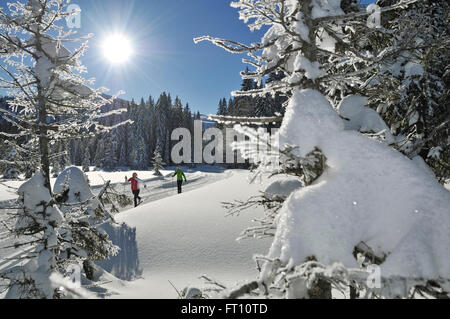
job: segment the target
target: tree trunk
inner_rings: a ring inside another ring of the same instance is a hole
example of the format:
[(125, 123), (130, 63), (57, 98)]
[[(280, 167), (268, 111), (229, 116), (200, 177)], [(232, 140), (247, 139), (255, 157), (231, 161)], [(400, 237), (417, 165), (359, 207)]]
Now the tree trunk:
[(52, 191), (50, 181), (50, 172), (49, 149), (49, 144), (47, 124), (47, 111), (46, 106), (45, 99), (42, 93), (42, 88), (38, 85), (38, 90), (39, 124), (39, 136), (40, 152), (41, 166), (41, 170), (44, 176), (44, 186), (48, 189), (51, 195)]
[[(311, 18), (313, 4), (312, 6), (312, 0), (310, 0), (304, 4), (305, 8), (303, 18), (304, 16), (304, 21), (309, 30), (309, 42), (303, 41), (302, 46), (302, 51), (305, 57), (312, 63), (317, 62), (317, 55), (316, 36), (315, 27), (313, 22)], [(303, 86), (303, 88), (308, 89), (313, 89), (319, 91), (319, 87), (317, 83), (311, 79), (307, 79), (306, 83)]]
[[(303, 14), (304, 21), (309, 30), (309, 42), (304, 41), (302, 44), (302, 50), (305, 57), (312, 63), (317, 62), (317, 49), (316, 42), (315, 27), (313, 22), (311, 18), (312, 14), (312, 0), (310, 0), (302, 6), (304, 6)], [(331, 285), (327, 280), (319, 279), (313, 283), (312, 287), (308, 290), (308, 294), (311, 299), (332, 299)], [(303, 87), (306, 89), (313, 89), (319, 91), (319, 87), (317, 83), (313, 79), (308, 79)], [(323, 157), (321, 163), (322, 169), (325, 165), (326, 157)]]

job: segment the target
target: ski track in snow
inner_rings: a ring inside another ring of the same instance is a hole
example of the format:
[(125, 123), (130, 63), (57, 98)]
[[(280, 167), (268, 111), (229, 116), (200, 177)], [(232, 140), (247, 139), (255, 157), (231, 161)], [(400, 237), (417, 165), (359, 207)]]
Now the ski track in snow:
[(247, 171), (232, 170), (225, 173), (228, 178), (174, 197), (170, 197), (140, 206), (135, 209), (116, 215), (116, 220), (137, 228), (137, 236), (140, 264), (143, 270), (142, 278), (135, 281), (126, 283), (123, 287), (111, 286), (111, 290), (116, 292), (111, 298), (178, 298), (177, 293), (171, 283), (180, 291), (187, 286), (205, 287), (205, 283), (198, 277), (206, 275), (230, 287), (240, 281), (255, 279), (258, 273), (252, 257), (256, 254), (266, 254), (271, 240), (253, 240), (235, 241), (240, 233), (248, 226), (253, 226), (252, 219), (262, 217), (264, 211), (260, 208), (243, 212), (240, 216), (226, 217), (226, 211), (220, 204), (225, 201), (242, 200), (258, 194), (261, 185), (246, 185)]
[[(171, 177), (173, 173), (171, 170), (164, 170), (162, 177), (154, 177), (153, 171), (138, 171), (140, 176), (152, 176), (149, 178), (143, 178), (144, 184), (147, 185), (147, 189), (143, 188), (140, 195), (143, 199), (141, 205), (168, 197), (177, 195), (176, 179)], [(112, 185), (118, 192), (126, 194), (132, 198), (130, 183), (116, 182), (123, 179), (124, 175), (130, 177), (134, 171), (114, 172), (91, 171), (87, 174), (93, 186), (91, 188), (94, 194), (98, 194), (103, 187), (103, 183), (108, 180), (112, 180)], [(14, 210), (10, 210), (0, 209), (0, 270), (2, 267), (2, 260), (11, 258), (17, 254), (12, 246), (16, 240), (8, 236), (9, 232), (3, 222), (9, 227), (13, 227), (13, 221), (8, 218), (7, 211), (14, 212)], [(188, 179), (187, 183), (183, 184), (183, 192), (188, 192), (194, 189), (227, 177), (225, 172), (225, 174), (213, 168), (210, 168), (205, 171), (194, 171), (190, 174), (188, 169), (186, 175)], [(16, 190), (26, 181), (8, 181), (0, 184), (0, 206), (4, 206), (11, 207), (15, 206), (15, 202), (17, 195)], [(134, 208), (133, 205), (122, 209), (124, 211)], [(51, 182), (54, 183), (56, 179), (52, 178)]]
[[(169, 281), (179, 290), (189, 285), (204, 286), (204, 282), (198, 279), (203, 273), (229, 286), (239, 281), (255, 278), (257, 272), (252, 258), (254, 253), (265, 254), (269, 246), (270, 240), (248, 240), (239, 242), (235, 240), (246, 226), (252, 225), (251, 219), (262, 216), (263, 209), (245, 212), (240, 217), (225, 217), (226, 213), (220, 202), (247, 198), (258, 193), (260, 185), (242, 187), (246, 181), (248, 171), (212, 171), (207, 169), (206, 171), (186, 171), (188, 182), (183, 184), (183, 194), (177, 195), (176, 178), (172, 178), (172, 171), (163, 171), (164, 176), (147, 178), (141, 173), (143, 181), (147, 188), (142, 188), (140, 195), (144, 201), (136, 208), (128, 207), (115, 216), (116, 220), (137, 228), (137, 236), (140, 263), (143, 270), (142, 278), (131, 282), (115, 280), (105, 286), (111, 291), (111, 298), (177, 298), (178, 294)], [(0, 269), (18, 264), (13, 258), (22, 255), (23, 251), (18, 252), (13, 248), (3, 248), (14, 244), (15, 238), (1, 236), (9, 234), (4, 226), (0, 224)], [(130, 183), (118, 182), (126, 175), (131, 176), (130, 172), (115, 172), (115, 177), (111, 178), (111, 173), (106, 173), (106, 179), (111, 179), (116, 190), (131, 195)], [(91, 172), (92, 191), (96, 194), (102, 189), (100, 177), (102, 172)], [(6, 210), (0, 210), (0, 222), (6, 219)], [(0, 202), (0, 204), (13, 204), (14, 200)]]

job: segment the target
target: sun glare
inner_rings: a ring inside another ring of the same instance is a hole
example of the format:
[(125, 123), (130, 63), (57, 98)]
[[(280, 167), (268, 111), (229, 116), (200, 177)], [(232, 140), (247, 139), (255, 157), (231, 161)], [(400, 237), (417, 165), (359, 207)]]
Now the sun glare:
[(129, 60), (129, 59), (133, 53), (132, 47), (130, 42), (128, 38), (121, 34), (114, 34), (109, 36), (104, 40), (103, 47), (103, 53), (106, 58), (112, 63), (117, 64), (123, 63)]

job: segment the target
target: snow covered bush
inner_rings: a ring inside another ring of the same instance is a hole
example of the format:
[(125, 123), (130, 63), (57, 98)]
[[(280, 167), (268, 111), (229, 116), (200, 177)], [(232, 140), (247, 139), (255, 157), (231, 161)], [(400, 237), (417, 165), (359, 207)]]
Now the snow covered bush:
[(379, 114), (375, 111), (367, 107), (368, 99), (364, 97), (355, 95), (351, 95), (344, 97), (337, 108), (338, 112), (341, 117), (345, 119), (345, 129), (358, 131), (362, 133), (370, 133), (383, 136), (381, 140), (390, 145), (396, 142), (394, 137), (391, 133), (389, 128)]
[[(235, 95), (256, 95), (282, 91), (290, 96), (276, 147), (284, 157), (280, 156), (281, 168), (271, 174), (286, 173), (297, 177), (305, 186), (294, 190), (283, 203), (272, 223), (276, 229), (272, 245), (267, 255), (257, 258), (260, 271), (258, 280), (224, 292), (223, 296), (241, 296), (255, 293), (268, 296), (303, 298), (331, 298), (333, 290), (351, 287), (353, 297), (414, 297), (414, 291), (420, 290), (437, 296), (435, 286), (445, 295), (449, 292), (450, 265), (448, 261), (450, 236), (450, 194), (432, 176), (409, 159), (377, 139), (367, 137), (360, 132), (385, 133), (383, 139), (392, 142), (392, 138), (380, 117), (365, 107), (358, 97), (344, 99), (348, 94), (344, 95), (337, 101), (340, 106), (337, 110), (325, 96), (328, 87), (336, 87), (343, 83), (357, 86), (356, 75), (368, 73), (379, 68), (385, 60), (401, 51), (394, 47), (379, 52), (361, 51), (355, 47), (346, 28), (348, 22), (353, 21), (368, 33), (383, 33), (384, 29), (371, 29), (366, 26), (368, 13), (362, 10), (346, 14), (341, 7), (341, 1), (311, 0), (241, 0), (231, 4), (240, 10), (240, 18), (250, 25), (251, 30), (268, 28), (260, 43), (249, 45), (205, 36), (194, 41), (208, 40), (234, 53), (249, 53), (256, 71), (241, 75), (259, 80), (276, 70), (282, 71), (287, 76), (263, 88), (245, 92), (234, 92)], [(380, 285), (368, 285), (371, 266), (357, 261), (369, 258), (380, 267)], [(415, 0), (382, 8), (382, 13), (401, 9), (408, 12), (408, 5)], [(335, 68), (338, 63), (346, 64), (347, 68)]]
[[(113, 218), (103, 205), (97, 196), (93, 194), (88, 184), (85, 174), (79, 169), (75, 167), (70, 167), (62, 172), (57, 179), (55, 183), (54, 190), (59, 206), (70, 226), (70, 230), (62, 235), (71, 239), (75, 248), (77, 255), (80, 250), (85, 258), (82, 261), (83, 268), (88, 279), (92, 280), (93, 263), (118, 254), (118, 247), (113, 244), (109, 238), (108, 234), (102, 228), (106, 224), (114, 224)], [(69, 255), (74, 253), (69, 252)]]
[(62, 172), (57, 179), (54, 186), (54, 194), (53, 198), (44, 186), (42, 173), (38, 173), (19, 189), (20, 198), (23, 208), (18, 211), (16, 216), (17, 222), (13, 234), (22, 239), (25, 235), (28, 240), (22, 240), (18, 246), (32, 246), (32, 252), (18, 259), (31, 260), (23, 266), (5, 270), (0, 276), (10, 281), (6, 298), (60, 298), (71, 297), (85, 294), (84, 289), (66, 290), (61, 291), (60, 286), (55, 286), (53, 277), (59, 278), (64, 281), (70, 275), (69, 270), (74, 268), (80, 271), (80, 280), (84, 282), (96, 281), (96, 274), (100, 271), (95, 264), (118, 254), (119, 249), (111, 240), (105, 228), (119, 227), (97, 197), (91, 191), (84, 174), (81, 170), (75, 167), (70, 167)]
[[(16, 247), (31, 246), (20, 258), (28, 262), (0, 274), (9, 280), (10, 286), (7, 296), (13, 298), (60, 298), (78, 295), (59, 276), (65, 274), (67, 266), (85, 264), (90, 261), (105, 258), (116, 250), (105, 233), (96, 228), (96, 222), (103, 218), (108, 218), (98, 201), (89, 199), (89, 187), (81, 182), (82, 177), (73, 170), (68, 171), (81, 178), (72, 185), (69, 179), (65, 185), (67, 174), (62, 174), (64, 182), (58, 181), (55, 195), (50, 184), (50, 166), (52, 162), (61, 169), (67, 164), (65, 148), (67, 140), (93, 136), (97, 133), (107, 132), (114, 128), (100, 124), (100, 118), (123, 113), (127, 109), (116, 109), (110, 112), (102, 112), (102, 107), (112, 102), (115, 97), (105, 98), (105, 89), (93, 89), (94, 79), (85, 79), (82, 74), (87, 72), (80, 59), (87, 47), (87, 40), (90, 36), (77, 38), (73, 30), (66, 31), (65, 19), (77, 13), (68, 9), (69, 0), (29, 0), (11, 2), (0, 8), (0, 86), (8, 91), (8, 95), (13, 97), (8, 103), (8, 108), (0, 108), (0, 113), (18, 129), (16, 134), (0, 133), (7, 141), (8, 145), (14, 146), (38, 172), (19, 189), (21, 207), (17, 213), (17, 225), (11, 231), (22, 240)], [(81, 40), (81, 46), (71, 51), (64, 45), (71, 42), (71, 47)], [(59, 290), (57, 282), (68, 289)], [(121, 126), (127, 122), (121, 122), (113, 127)]]
[(18, 211), (16, 225), (13, 232), (17, 236), (27, 236), (31, 237), (31, 242), (21, 243), (20, 246), (32, 245), (32, 249), (29, 253), (23, 266), (16, 266), (11, 269), (3, 270), (0, 276), (5, 279), (9, 280), (9, 288), (6, 298), (58, 298), (60, 295), (58, 290), (52, 283), (51, 276), (58, 272), (58, 268), (60, 265), (59, 255), (66, 249), (63, 238), (59, 232), (64, 228), (65, 219), (63, 213), (57, 208), (51, 195), (45, 185), (45, 179), (42, 173), (38, 172), (28, 181), (19, 188), (19, 200), (22, 204), (22, 208)]
[[(93, 194), (88, 184), (86, 175), (76, 167), (69, 167), (61, 173), (55, 183), (54, 192), (58, 200), (58, 204), (67, 219), (71, 219), (70, 224), (72, 228), (70, 234), (79, 250), (84, 250), (87, 254), (87, 258), (83, 260), (83, 269), (88, 280), (94, 280), (97, 266), (121, 279), (130, 280), (140, 275), (139, 261), (137, 249), (136, 234), (136, 229), (132, 228), (125, 224), (117, 224), (105, 205), (111, 205), (110, 212), (118, 212), (116, 205), (121, 205), (123, 200), (118, 199), (119, 204), (115, 204), (117, 196), (123, 197), (112, 189), (110, 182), (106, 183), (97, 197)], [(127, 200), (125, 206), (133, 204), (130, 198), (124, 196)]]

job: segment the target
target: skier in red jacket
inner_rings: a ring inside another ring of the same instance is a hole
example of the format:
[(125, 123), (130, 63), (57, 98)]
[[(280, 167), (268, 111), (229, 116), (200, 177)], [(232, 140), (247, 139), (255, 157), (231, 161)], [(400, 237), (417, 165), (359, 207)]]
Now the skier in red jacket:
[[(139, 195), (140, 191), (140, 185), (144, 184), (143, 183), (143, 181), (139, 179), (137, 173), (133, 173), (133, 177), (127, 180), (127, 177), (124, 178), (129, 182), (131, 182), (131, 186), (132, 192), (134, 196), (134, 204), (136, 208), (142, 201), (142, 199)], [(146, 185), (143, 186), (146, 188)], [(139, 204), (138, 202), (139, 199)]]

